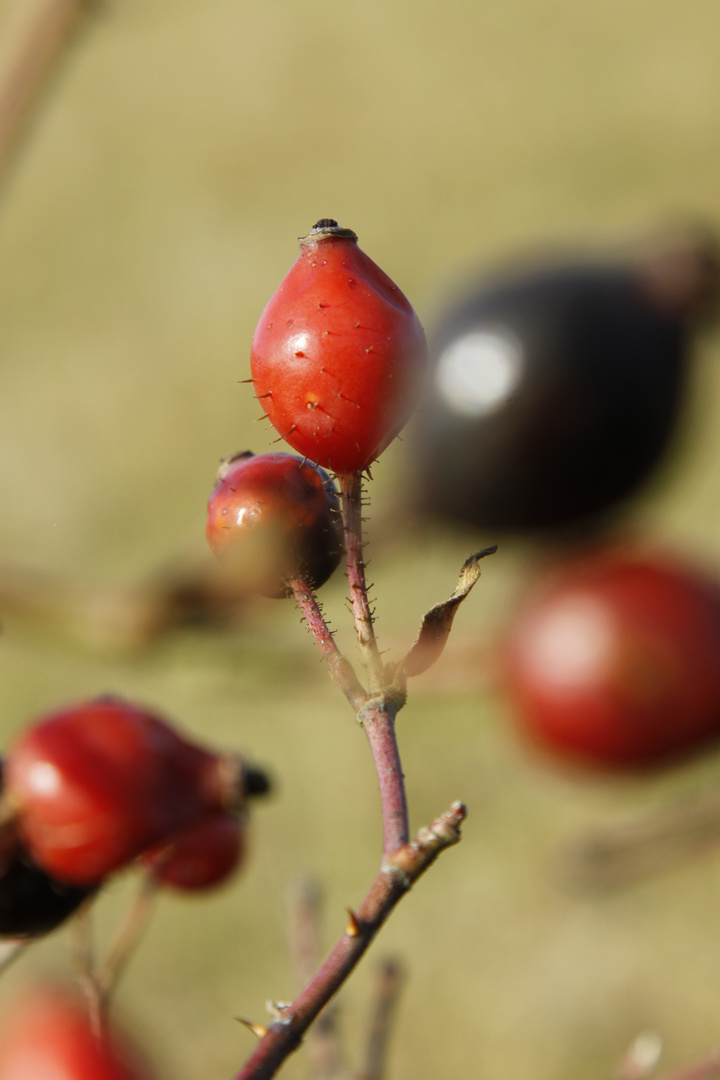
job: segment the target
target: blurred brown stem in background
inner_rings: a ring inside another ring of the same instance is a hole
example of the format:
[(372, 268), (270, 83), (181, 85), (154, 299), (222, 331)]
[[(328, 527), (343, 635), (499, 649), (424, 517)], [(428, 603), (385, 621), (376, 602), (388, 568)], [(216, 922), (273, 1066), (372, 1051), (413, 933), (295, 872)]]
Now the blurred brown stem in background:
[(218, 629), (236, 628), (241, 620), (248, 594), (241, 583), (218, 570), (214, 564), (204, 562), (158, 571), (143, 583), (131, 586), (78, 584), (47, 574), (18, 567), (0, 566), (0, 621), (16, 619), (81, 647), (96, 651), (127, 652), (139, 651), (159, 644), (173, 633), (187, 628)]
[(384, 1080), (386, 1072), (389, 1038), (394, 1023), (396, 1006), (403, 979), (402, 968), (397, 961), (388, 959), (381, 966), (377, 973), (375, 1005), (369, 1033), (364, 1070), (356, 1080)]
[(709, 848), (720, 845), (720, 797), (716, 792), (703, 796), (694, 796), (678, 803), (658, 809), (642, 817), (589, 832), (578, 838), (561, 853), (558, 865), (558, 872), (563, 883), (575, 889), (590, 891), (624, 887), (670, 868)]
[[(292, 964), (299, 986), (304, 986), (309, 982), (317, 969), (322, 954), (320, 943), (321, 899), (319, 887), (310, 881), (302, 880), (292, 889), (289, 900), (289, 946)], [(351, 1080), (351, 1075), (343, 1059), (338, 1031), (338, 1008), (336, 1002), (330, 1001), (309, 1031), (307, 1039), (308, 1054), (311, 1062), (311, 1073), (315, 1080)]]
[(0, 177), (4, 174), (15, 147), (42, 92), (62, 53), (75, 36), (83, 16), (88, 15), (95, 0), (45, 0), (27, 23), (23, 36), (0, 70)]

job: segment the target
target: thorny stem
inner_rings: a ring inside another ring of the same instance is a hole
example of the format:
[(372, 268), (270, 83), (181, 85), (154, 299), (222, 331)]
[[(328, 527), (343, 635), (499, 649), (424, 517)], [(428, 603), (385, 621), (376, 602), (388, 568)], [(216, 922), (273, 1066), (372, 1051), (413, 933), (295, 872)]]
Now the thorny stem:
[(368, 597), (363, 554), (362, 515), (362, 477), (360, 473), (345, 473), (339, 475), (346, 554), (347, 572), (352, 610), (361, 651), (367, 670), (371, 693), (378, 694), (384, 689), (384, 677), (383, 666), (374, 629), (373, 618)]
[(408, 811), (403, 774), (395, 731), (395, 717), (405, 698), (398, 692), (391, 690), (369, 699), (357, 680), (351, 667), (341, 654), (325, 622), (314, 594), (306, 582), (295, 579), (292, 583), (294, 595), (306, 619), (309, 628), (329, 664), (331, 674), (357, 712), (357, 717), (367, 736), (374, 762), (380, 791), (383, 822), (383, 857), (387, 857), (409, 841)]
[(90, 9), (90, 0), (47, 0), (35, 19), (27, 29), (24, 39), (0, 76), (0, 171), (2, 171), (30, 110), (52, 66), (75, 28), (81, 14)]
[(386, 862), (357, 911), (351, 914), (346, 930), (322, 966), (297, 997), (263, 1033), (258, 1047), (234, 1080), (269, 1080), (288, 1056), (299, 1046), (305, 1032), (354, 969), (390, 913), (402, 897), (444, 849), (460, 840), (460, 827), (466, 815), (466, 808), (460, 803), (455, 803), (428, 828), (421, 830), (415, 840), (396, 851)]
[(331, 677), (343, 692), (356, 713), (367, 701), (367, 696), (348, 661), (341, 654), (323, 616), (315, 595), (308, 583), (302, 579), (292, 579), (290, 583), (297, 603), (304, 616), (309, 630), (313, 636), (327, 662)]

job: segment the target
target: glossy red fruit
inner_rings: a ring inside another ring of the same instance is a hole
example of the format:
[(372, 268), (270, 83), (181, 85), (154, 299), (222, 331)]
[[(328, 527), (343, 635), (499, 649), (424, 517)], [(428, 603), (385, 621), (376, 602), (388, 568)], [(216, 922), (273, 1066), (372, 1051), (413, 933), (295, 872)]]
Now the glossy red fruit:
[(145, 849), (209, 813), (223, 808), (232, 796), (233, 778), (226, 759), (183, 738), (157, 715), (118, 699), (102, 698), (57, 712), (32, 724), (18, 738), (6, 758), (5, 780), (8, 805), (16, 811), (23, 843), (41, 868), (57, 879), (79, 885), (93, 885), (138, 856)]
[(425, 332), (408, 300), (386, 274), (358, 247), (356, 234), (331, 219), (321, 219), (300, 243), (301, 254), (263, 311), (252, 341), (251, 368), (256, 394), (276, 430), (298, 453), (336, 472), (354, 472), (367, 468), (400, 432), (414, 408), (426, 365)]
[(293, 594), (289, 579), (301, 577), (317, 588), (324, 584), (338, 566), (343, 552), (343, 535), (337, 491), (328, 474), (322, 469), (294, 455), (277, 453), (253, 456), (250, 452), (234, 456), (223, 463), (208, 503), (207, 538), (215, 554), (233, 569), (250, 590), (272, 598), (286, 597)]
[(93, 1031), (86, 1004), (63, 990), (43, 986), (26, 995), (11, 1012), (4, 1025), (4, 1034), (0, 1039), (0, 1080), (149, 1080), (150, 1072), (134, 1050), (114, 1032), (98, 1035)]
[(244, 858), (246, 842), (246, 830), (242, 821), (235, 815), (226, 813), (212, 815), (172, 836), (166, 844), (157, 845), (142, 856), (142, 863), (154, 870), (155, 877), (162, 885), (182, 891), (201, 891), (223, 884), (238, 870)]
[(565, 565), (540, 582), (513, 622), (507, 650), (507, 685), (523, 730), (552, 753), (606, 768), (647, 768), (698, 751), (720, 736), (720, 592), (718, 585), (693, 569), (666, 559), (610, 552)]

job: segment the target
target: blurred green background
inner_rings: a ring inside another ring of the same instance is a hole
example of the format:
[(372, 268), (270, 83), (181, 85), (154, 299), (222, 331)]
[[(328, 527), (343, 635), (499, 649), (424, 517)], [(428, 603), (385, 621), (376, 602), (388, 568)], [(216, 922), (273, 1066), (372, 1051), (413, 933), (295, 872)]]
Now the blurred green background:
[[(260, 311), (296, 256), (295, 241), (321, 216), (336, 216), (410, 297), (426, 326), (468, 270), (547, 243), (620, 242), (666, 220), (686, 216), (720, 227), (720, 10), (715, 0), (611, 0), (592, 6), (565, 0), (485, 0), (483, 4), (322, 0), (105, 0), (65, 57), (18, 150), (0, 193), (0, 561), (87, 585), (129, 587), (178, 558), (204, 559), (204, 507), (220, 456), (271, 445), (246, 379), (250, 339)], [(552, 870), (559, 847), (587, 827), (718, 786), (716, 757), (656, 779), (613, 784), (552, 769), (519, 745), (493, 680), (493, 649), (541, 554), (505, 543), (462, 610), (447, 655), (415, 686), (399, 724), (414, 829), (458, 798), (470, 804), (463, 844), (445, 856), (394, 915), (373, 951), (400, 955), (409, 971), (392, 1048), (392, 1080), (499, 1075), (511, 1080), (605, 1077), (638, 1031), (660, 1031), (669, 1065), (708, 1050), (719, 1038), (720, 865), (712, 853), (623, 892), (582, 898), (562, 890)], [(119, 1005), (169, 1078), (230, 1078), (253, 1047), (234, 1015), (264, 1023), (264, 1001), (293, 997), (285, 937), (287, 885), (309, 874), (325, 888), (328, 947), (377, 870), (381, 826), (369, 753), (344, 701), (331, 685), (292, 604), (267, 601), (248, 611), (234, 635), (182, 634), (145, 653), (74, 648), (54, 635), (8, 617), (0, 641), (0, 720), (4, 738), (53, 705), (112, 690), (159, 708), (191, 732), (248, 751), (277, 776), (277, 797), (257, 810), (248, 872), (231, 889), (200, 901), (165, 899), (122, 987)], [(626, 512), (626, 524), (652, 541), (720, 569), (720, 338), (708, 337), (698, 348), (686, 421), (672, 467)], [(428, 528), (392, 516), (406, 467), (406, 444), (396, 442), (377, 465), (369, 537), (382, 646), (398, 651), (411, 641), (423, 610), (452, 591), (461, 560), (493, 537)], [(340, 998), (348, 1051), (357, 1061), (370, 1007), (372, 953)], [(66, 933), (42, 944), (3, 978), (3, 1001), (35, 972), (66, 965)], [(0, 46), (7, 59), (36, 0), (0, 0)], [(355, 656), (340, 577), (322, 592), (341, 645)], [(132, 886), (127, 880), (110, 890), (99, 907), (99, 940), (106, 942)], [(284, 1071), (288, 1077), (308, 1076), (302, 1050)]]

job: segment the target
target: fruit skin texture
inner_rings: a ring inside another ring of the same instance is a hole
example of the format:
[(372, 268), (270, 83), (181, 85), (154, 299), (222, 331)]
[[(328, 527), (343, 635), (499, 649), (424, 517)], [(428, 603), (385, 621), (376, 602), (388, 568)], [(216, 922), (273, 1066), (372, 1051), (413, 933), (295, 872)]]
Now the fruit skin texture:
[(514, 620), (507, 643), (505, 679), (521, 730), (554, 755), (610, 770), (648, 769), (699, 751), (720, 736), (720, 591), (717, 584), (694, 570), (667, 559), (620, 552), (592, 555), (562, 568), (541, 581)]
[(21, 840), (41, 868), (58, 880), (80, 885), (94, 885), (138, 856), (144, 850), (211, 811), (221, 809), (228, 796), (223, 758), (186, 740), (155, 714), (115, 698), (103, 698), (62, 710), (33, 724), (20, 735), (8, 753), (5, 770), (7, 803), (17, 812)]
[(324, 218), (301, 243), (301, 253), (260, 316), (252, 342), (251, 369), (256, 394), (276, 430), (298, 453), (340, 474), (365, 470), (397, 435), (413, 411), (425, 372), (427, 352), (424, 331), (409, 301), (385, 273), (358, 247), (355, 234)]
[(216, 814), (188, 827), (171, 837), (167, 843), (156, 846), (145, 853), (142, 858), (143, 865), (153, 869), (156, 879), (164, 886), (181, 891), (203, 891), (223, 884), (237, 871), (244, 859), (246, 843), (246, 831), (243, 823), (233, 814)]
[(479, 286), (465, 301), (449, 309), (431, 339), (431, 372), (427, 397), (416, 431), (417, 499), (423, 511), (436, 518), (510, 532), (561, 530), (593, 522), (635, 491), (650, 476), (667, 450), (683, 404), (695, 309), (676, 305), (646, 285), (647, 277), (636, 266), (588, 260), (521, 269)]
[(291, 577), (305, 577), (315, 589), (324, 584), (338, 566), (343, 553), (343, 536), (337, 491), (326, 471), (294, 455), (279, 453), (256, 455), (248, 453), (229, 458), (221, 467), (217, 483), (208, 501), (207, 538), (215, 554), (234, 571), (250, 590), (272, 598), (292, 596)]
[(114, 1032), (97, 1037), (92, 1029), (86, 1005), (63, 989), (43, 986), (25, 994), (4, 1024), (4, 1033), (0, 1040), (0, 1080), (150, 1080), (150, 1074), (135, 1052)]

